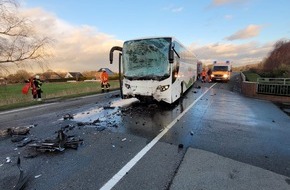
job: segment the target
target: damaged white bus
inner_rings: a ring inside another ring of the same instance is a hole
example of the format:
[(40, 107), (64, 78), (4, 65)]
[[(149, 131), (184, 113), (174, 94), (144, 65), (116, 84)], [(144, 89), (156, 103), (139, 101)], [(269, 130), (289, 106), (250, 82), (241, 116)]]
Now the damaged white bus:
[(124, 42), (123, 47), (115, 46), (110, 49), (110, 63), (113, 64), (113, 52), (116, 50), (120, 51), (119, 56), (119, 70), (121, 94), (122, 98), (135, 97), (142, 101), (152, 101), (150, 100), (162, 101), (171, 104), (180, 98), (184, 92), (192, 86), (196, 80), (197, 76), (197, 64), (198, 60), (194, 54), (186, 49), (182, 44), (172, 37), (156, 37), (152, 38), (145, 38), (126, 41)]

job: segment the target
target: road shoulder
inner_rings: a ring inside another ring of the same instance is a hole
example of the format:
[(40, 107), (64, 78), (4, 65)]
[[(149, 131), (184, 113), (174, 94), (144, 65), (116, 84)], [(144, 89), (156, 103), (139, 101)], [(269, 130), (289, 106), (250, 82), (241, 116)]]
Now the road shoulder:
[(236, 189), (255, 190), (259, 189), (268, 190), (268, 189), (285, 190), (290, 188), (290, 179), (285, 176), (277, 174), (273, 172), (260, 168), (253, 166), (227, 158), (213, 153), (201, 150), (189, 148), (186, 153), (184, 158), (174, 179), (170, 188), (171, 190), (188, 189), (205, 189), (218, 190), (222, 189), (225, 190)]

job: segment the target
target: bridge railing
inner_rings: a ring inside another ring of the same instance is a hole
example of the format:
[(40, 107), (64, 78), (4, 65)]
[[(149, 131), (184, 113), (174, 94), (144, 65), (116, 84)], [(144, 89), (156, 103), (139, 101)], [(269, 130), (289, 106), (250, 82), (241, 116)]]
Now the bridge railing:
[(290, 78), (258, 78), (257, 81), (257, 87), (256, 92), (259, 94), (267, 94), (285, 96), (290, 96)]

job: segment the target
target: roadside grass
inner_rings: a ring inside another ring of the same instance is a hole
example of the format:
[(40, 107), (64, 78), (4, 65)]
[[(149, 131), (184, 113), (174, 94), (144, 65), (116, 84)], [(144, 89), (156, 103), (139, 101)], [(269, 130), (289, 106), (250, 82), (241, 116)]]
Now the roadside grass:
[[(89, 95), (96, 94), (101, 92), (101, 87), (99, 82), (63, 82), (59, 83), (43, 83), (42, 88), (43, 91), (42, 96), (43, 102), (55, 99), (65, 99), (83, 96)], [(33, 105), (41, 104), (42, 102), (33, 101), (31, 91), (28, 92), (28, 94), (22, 94), (22, 89), (25, 84), (9, 84), (4, 86), (0, 86), (0, 111), (6, 110)], [(110, 89), (112, 90), (119, 89), (119, 81), (111, 81), (110, 84), (111, 85)]]
[(247, 81), (252, 82), (257, 82), (257, 79), (261, 77), (257, 74), (253, 72), (249, 71), (244, 71), (243, 73), (245, 76)]

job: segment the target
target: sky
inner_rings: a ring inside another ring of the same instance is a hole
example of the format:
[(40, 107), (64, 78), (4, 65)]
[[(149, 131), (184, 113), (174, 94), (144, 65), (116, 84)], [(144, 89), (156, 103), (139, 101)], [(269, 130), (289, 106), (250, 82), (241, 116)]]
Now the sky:
[(288, 40), (290, 36), (290, 0), (163, 0), (90, 0), (78, 1), (74, 0), (20, 0), (21, 14), (33, 21), (39, 32), (55, 39), (52, 47), (54, 56), (48, 60), (48, 68), (57, 71), (93, 71), (105, 67), (118, 72), (118, 60), (116, 55), (112, 66), (109, 62), (109, 52), (112, 46), (121, 46), (124, 41), (132, 39), (155, 36), (173, 36), (195, 54), (205, 65), (211, 64), (215, 61), (224, 61), (229, 60), (236, 66), (257, 63), (263, 60), (273, 48), (274, 44), (279, 40)]

